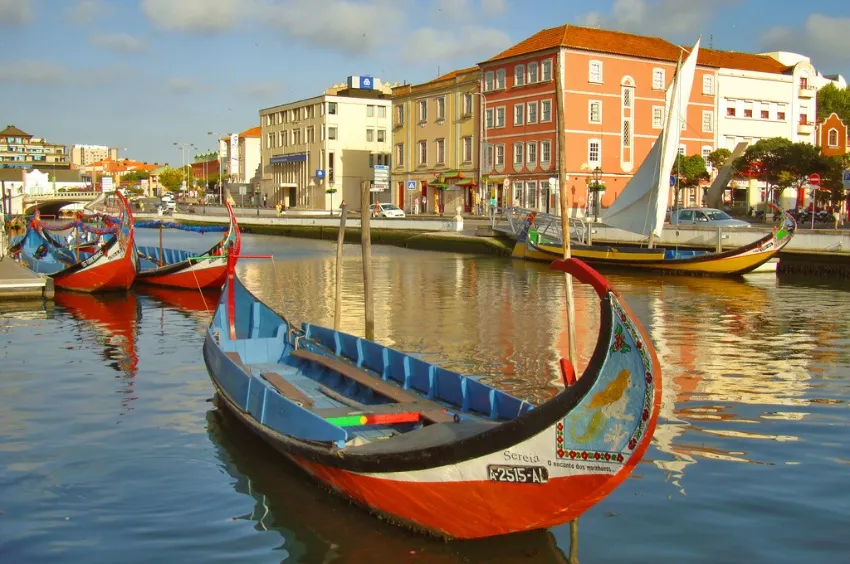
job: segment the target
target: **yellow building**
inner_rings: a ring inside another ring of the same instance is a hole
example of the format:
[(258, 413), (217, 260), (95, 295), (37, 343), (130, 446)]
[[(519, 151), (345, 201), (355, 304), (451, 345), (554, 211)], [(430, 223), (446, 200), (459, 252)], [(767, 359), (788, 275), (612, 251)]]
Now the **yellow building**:
[[(476, 208), (479, 180), (480, 123), (479, 68), (474, 67), (454, 71), (423, 84), (397, 86), (392, 89), (393, 106), (392, 125), (393, 156), (392, 163), (392, 184), (397, 193), (398, 203), (409, 213), (422, 212), (433, 213), (441, 211), (454, 216), (456, 206), (464, 213), (479, 213)], [(423, 211), (422, 202), (424, 196), (426, 204)]]

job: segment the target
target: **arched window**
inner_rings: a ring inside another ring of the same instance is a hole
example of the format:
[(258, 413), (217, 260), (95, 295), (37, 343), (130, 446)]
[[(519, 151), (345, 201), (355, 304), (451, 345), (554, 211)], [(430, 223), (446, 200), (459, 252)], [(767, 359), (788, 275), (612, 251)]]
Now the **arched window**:
[(828, 132), (828, 146), (833, 148), (838, 147), (838, 132), (836, 128), (831, 128)]
[(629, 76), (624, 76), (621, 82), (621, 156), (620, 154), (621, 167), (624, 172), (631, 172), (634, 163), (633, 146), (634, 126), (633, 128), (635, 110), (634, 105), (634, 96), (635, 84), (633, 78)]

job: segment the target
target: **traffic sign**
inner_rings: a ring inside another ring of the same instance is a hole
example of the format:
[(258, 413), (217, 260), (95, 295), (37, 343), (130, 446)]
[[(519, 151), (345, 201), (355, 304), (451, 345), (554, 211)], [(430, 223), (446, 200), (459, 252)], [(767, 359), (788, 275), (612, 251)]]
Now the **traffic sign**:
[(674, 187), (676, 184), (676, 176), (674, 175), (670, 175), (670, 187)]
[(820, 181), (821, 179), (819, 174), (815, 173), (814, 173), (809, 176), (809, 184), (813, 185), (815, 186), (820, 185)]
[(417, 181), (415, 180), (409, 180), (407, 183), (407, 190), (411, 191), (415, 191), (417, 187)]
[(850, 169), (848, 169), (843, 171), (843, 185), (845, 189), (850, 189)]
[(325, 177), (325, 171), (322, 169), (317, 169), (315, 173), (315, 177), (318, 179), (324, 179)]

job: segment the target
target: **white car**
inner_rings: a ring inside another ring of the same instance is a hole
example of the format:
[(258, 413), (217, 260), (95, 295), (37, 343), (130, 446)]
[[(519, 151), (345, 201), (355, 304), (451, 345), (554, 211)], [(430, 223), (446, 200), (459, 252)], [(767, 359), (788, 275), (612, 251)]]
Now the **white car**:
[(176, 203), (173, 196), (170, 194), (166, 194), (161, 197), (162, 208), (168, 210), (174, 210), (176, 207)]
[[(369, 209), (373, 217), (396, 218), (404, 218), (405, 214), (403, 210), (391, 203), (387, 203), (379, 202), (380, 203), (371, 204)], [(377, 205), (377, 211), (375, 208)]]

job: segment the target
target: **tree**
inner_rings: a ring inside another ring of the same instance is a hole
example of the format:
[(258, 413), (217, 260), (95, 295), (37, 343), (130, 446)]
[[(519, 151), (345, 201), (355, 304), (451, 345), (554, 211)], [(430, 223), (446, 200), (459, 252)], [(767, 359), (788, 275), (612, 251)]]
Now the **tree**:
[(845, 124), (850, 124), (850, 87), (840, 89), (833, 83), (829, 83), (828, 85), (820, 89), (817, 94), (817, 114), (819, 119), (824, 119), (834, 112), (840, 117)]
[(730, 150), (725, 148), (720, 148), (711, 152), (708, 157), (708, 161), (712, 168), (718, 170), (723, 167), (727, 160), (732, 154)]
[(779, 193), (786, 188), (802, 188), (808, 181), (808, 176), (814, 173), (825, 174), (829, 168), (829, 160), (821, 154), (819, 147), (806, 143), (793, 143), (785, 138), (767, 138), (759, 141), (747, 148), (743, 156), (736, 161), (735, 167), (742, 176), (751, 177), (765, 182), (770, 190), (770, 200), (777, 203)]
[(178, 191), (184, 178), (184, 173), (179, 169), (169, 167), (159, 173), (159, 183), (165, 188), (170, 191)]
[(122, 181), (126, 181), (131, 183), (135, 183), (145, 179), (149, 179), (150, 173), (146, 171), (130, 171), (123, 175), (122, 176)]
[(850, 166), (850, 155), (846, 155), (828, 158), (829, 167), (825, 173), (821, 175), (821, 185), (824, 189), (829, 190), (829, 199), (832, 205), (837, 205), (844, 200), (845, 194), (843, 183), (843, 171)]
[(701, 182), (709, 180), (709, 174), (706, 168), (705, 161), (701, 155), (696, 154), (689, 156), (683, 156), (678, 158), (675, 163), (672, 170), (672, 174), (679, 176), (679, 181), (676, 188), (675, 201), (677, 204), (679, 200), (679, 190), (683, 188), (691, 188), (699, 186)]

